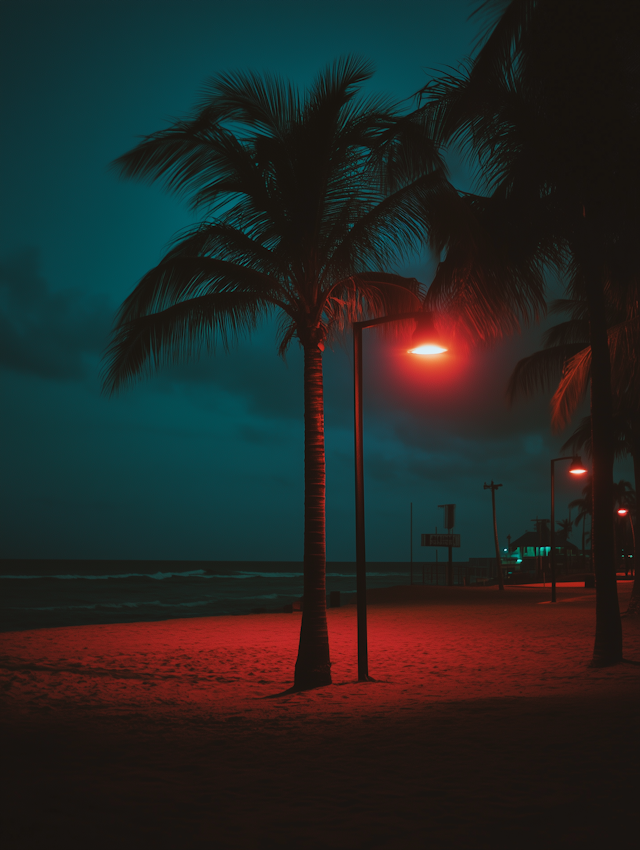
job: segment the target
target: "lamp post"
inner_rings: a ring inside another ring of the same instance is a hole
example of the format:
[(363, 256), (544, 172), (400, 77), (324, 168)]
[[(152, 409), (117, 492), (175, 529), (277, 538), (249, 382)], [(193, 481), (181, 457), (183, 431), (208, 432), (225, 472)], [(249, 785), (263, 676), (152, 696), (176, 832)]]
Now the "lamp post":
[(633, 558), (632, 569), (635, 577), (636, 561), (636, 546), (634, 525), (632, 520), (631, 513), (628, 508), (619, 508), (617, 512), (619, 516), (628, 516), (630, 523), (632, 538), (633, 553), (632, 554)]
[(362, 332), (365, 328), (397, 321), (412, 319), (416, 320), (416, 328), (409, 353), (420, 355), (433, 355), (442, 353), (448, 350), (437, 341), (432, 312), (411, 312), (377, 318), (353, 323), (354, 365), (354, 433), (355, 457), (355, 510), (357, 618), (358, 681), (373, 681), (368, 673), (368, 657), (366, 609), (366, 575), (363, 442), (362, 381)]
[(552, 459), (550, 463), (551, 473), (551, 501), (550, 556), (551, 578), (552, 589), (551, 602), (556, 602), (556, 570), (555, 547), (555, 496), (554, 491), (555, 479), (554, 466), (557, 461), (568, 460), (572, 461), (569, 472), (574, 475), (581, 475), (587, 472), (579, 456), (566, 456)]

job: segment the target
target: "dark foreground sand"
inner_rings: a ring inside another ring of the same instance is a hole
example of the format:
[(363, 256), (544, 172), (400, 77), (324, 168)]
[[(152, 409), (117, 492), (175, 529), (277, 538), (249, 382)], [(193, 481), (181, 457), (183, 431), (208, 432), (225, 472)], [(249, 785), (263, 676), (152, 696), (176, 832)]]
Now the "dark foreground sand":
[[(3, 818), (4, 847), (175, 848), (577, 848), (635, 846), (640, 815), (640, 627), (623, 619), (626, 662), (608, 669), (590, 669), (595, 613), (594, 590), (561, 588), (557, 605), (547, 603), (549, 591), (527, 588), (425, 588), (418, 586), (371, 592), (369, 613), (370, 671), (378, 682), (357, 684), (354, 605), (328, 611), (334, 686), (299, 694), (281, 694), (291, 683), (301, 615), (275, 614), (55, 629), (1, 635)], [(626, 608), (631, 584), (619, 583), (621, 610)]]

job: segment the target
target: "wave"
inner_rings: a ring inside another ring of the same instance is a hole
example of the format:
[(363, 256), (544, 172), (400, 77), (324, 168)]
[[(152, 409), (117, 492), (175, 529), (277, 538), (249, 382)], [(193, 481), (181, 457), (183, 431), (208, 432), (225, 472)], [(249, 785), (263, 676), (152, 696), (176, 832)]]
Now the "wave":
[(217, 577), (206, 573), (203, 569), (184, 572), (159, 572), (152, 574), (129, 573), (123, 574), (90, 575), (70, 574), (60, 574), (47, 576), (37, 575), (1, 575), (0, 579), (28, 580), (49, 580), (53, 579), (62, 580), (112, 580), (138, 578), (144, 578), (156, 580), (161, 580), (173, 578), (189, 578), (193, 577), (204, 578), (208, 578)]
[(14, 608), (9, 610), (34, 611), (59, 611), (82, 610), (116, 610), (135, 609), (149, 607), (174, 608), (191, 607), (197, 607), (211, 604), (211, 600), (179, 603), (164, 603), (156, 600), (137, 603), (132, 602), (114, 603), (101, 603), (78, 605), (58, 606)]
[(223, 576), (229, 578), (243, 579), (252, 578), (299, 578), (305, 575), (301, 572), (268, 572), (268, 573), (244, 571), (237, 571), (239, 572), (232, 576)]

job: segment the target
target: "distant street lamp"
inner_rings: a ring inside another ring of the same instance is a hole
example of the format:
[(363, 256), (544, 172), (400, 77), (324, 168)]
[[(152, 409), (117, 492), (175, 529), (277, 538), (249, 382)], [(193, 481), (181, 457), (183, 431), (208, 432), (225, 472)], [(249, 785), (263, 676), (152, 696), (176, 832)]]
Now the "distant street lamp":
[(632, 554), (633, 563), (632, 564), (632, 570), (635, 577), (636, 561), (636, 549), (635, 532), (631, 514), (628, 508), (619, 508), (617, 512), (619, 516), (628, 516), (630, 523), (632, 535), (632, 545), (633, 549)]
[(368, 657), (366, 607), (365, 511), (364, 506), (363, 439), (362, 384), (362, 330), (366, 328), (402, 320), (415, 319), (416, 327), (408, 353), (425, 356), (433, 356), (447, 351), (438, 338), (431, 312), (414, 312), (382, 317), (353, 323), (354, 363), (354, 400), (355, 404), (354, 429), (355, 457), (355, 501), (356, 563), (357, 619), (358, 681), (373, 681), (368, 673)]
[(572, 460), (569, 473), (577, 476), (585, 474), (587, 470), (584, 466), (579, 456), (567, 456), (557, 458), (551, 460), (551, 518), (550, 541), (550, 559), (552, 590), (551, 602), (556, 602), (556, 564), (555, 541), (555, 521), (554, 466), (555, 462), (563, 460)]

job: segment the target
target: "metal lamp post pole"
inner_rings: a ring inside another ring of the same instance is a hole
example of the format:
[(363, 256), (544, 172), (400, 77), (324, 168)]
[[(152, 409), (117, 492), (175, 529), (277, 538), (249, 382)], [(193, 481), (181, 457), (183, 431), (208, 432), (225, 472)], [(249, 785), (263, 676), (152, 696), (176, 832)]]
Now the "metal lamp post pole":
[(556, 603), (556, 597), (555, 544), (555, 473), (554, 468), (555, 460), (560, 460), (561, 458), (556, 459), (552, 459), (550, 464), (551, 480), (551, 492), (550, 547), (551, 586), (551, 602)]
[(367, 616), (366, 601), (366, 571), (363, 447), (363, 416), (362, 393), (363, 374), (362, 367), (362, 329), (405, 319), (417, 319), (423, 317), (423, 313), (411, 312), (353, 323), (354, 365), (354, 433), (355, 463), (356, 564), (357, 628), (358, 681), (373, 681), (368, 672)]
[(632, 518), (630, 509), (623, 508), (618, 510), (618, 514), (622, 516), (628, 516), (630, 523), (632, 538), (632, 569), (635, 577), (636, 546), (635, 531)]
[(354, 398), (355, 420), (354, 432), (355, 442), (355, 502), (356, 524), (356, 576), (358, 681), (371, 681), (368, 672), (368, 656), (366, 610), (366, 565), (365, 546), (363, 444), (362, 381), (362, 335), (363, 323), (353, 323), (354, 359)]
[(630, 510), (628, 514), (631, 528), (632, 535), (633, 557), (633, 561), (632, 565), (634, 576), (635, 578), (636, 562), (636, 547), (635, 532), (633, 522)]

